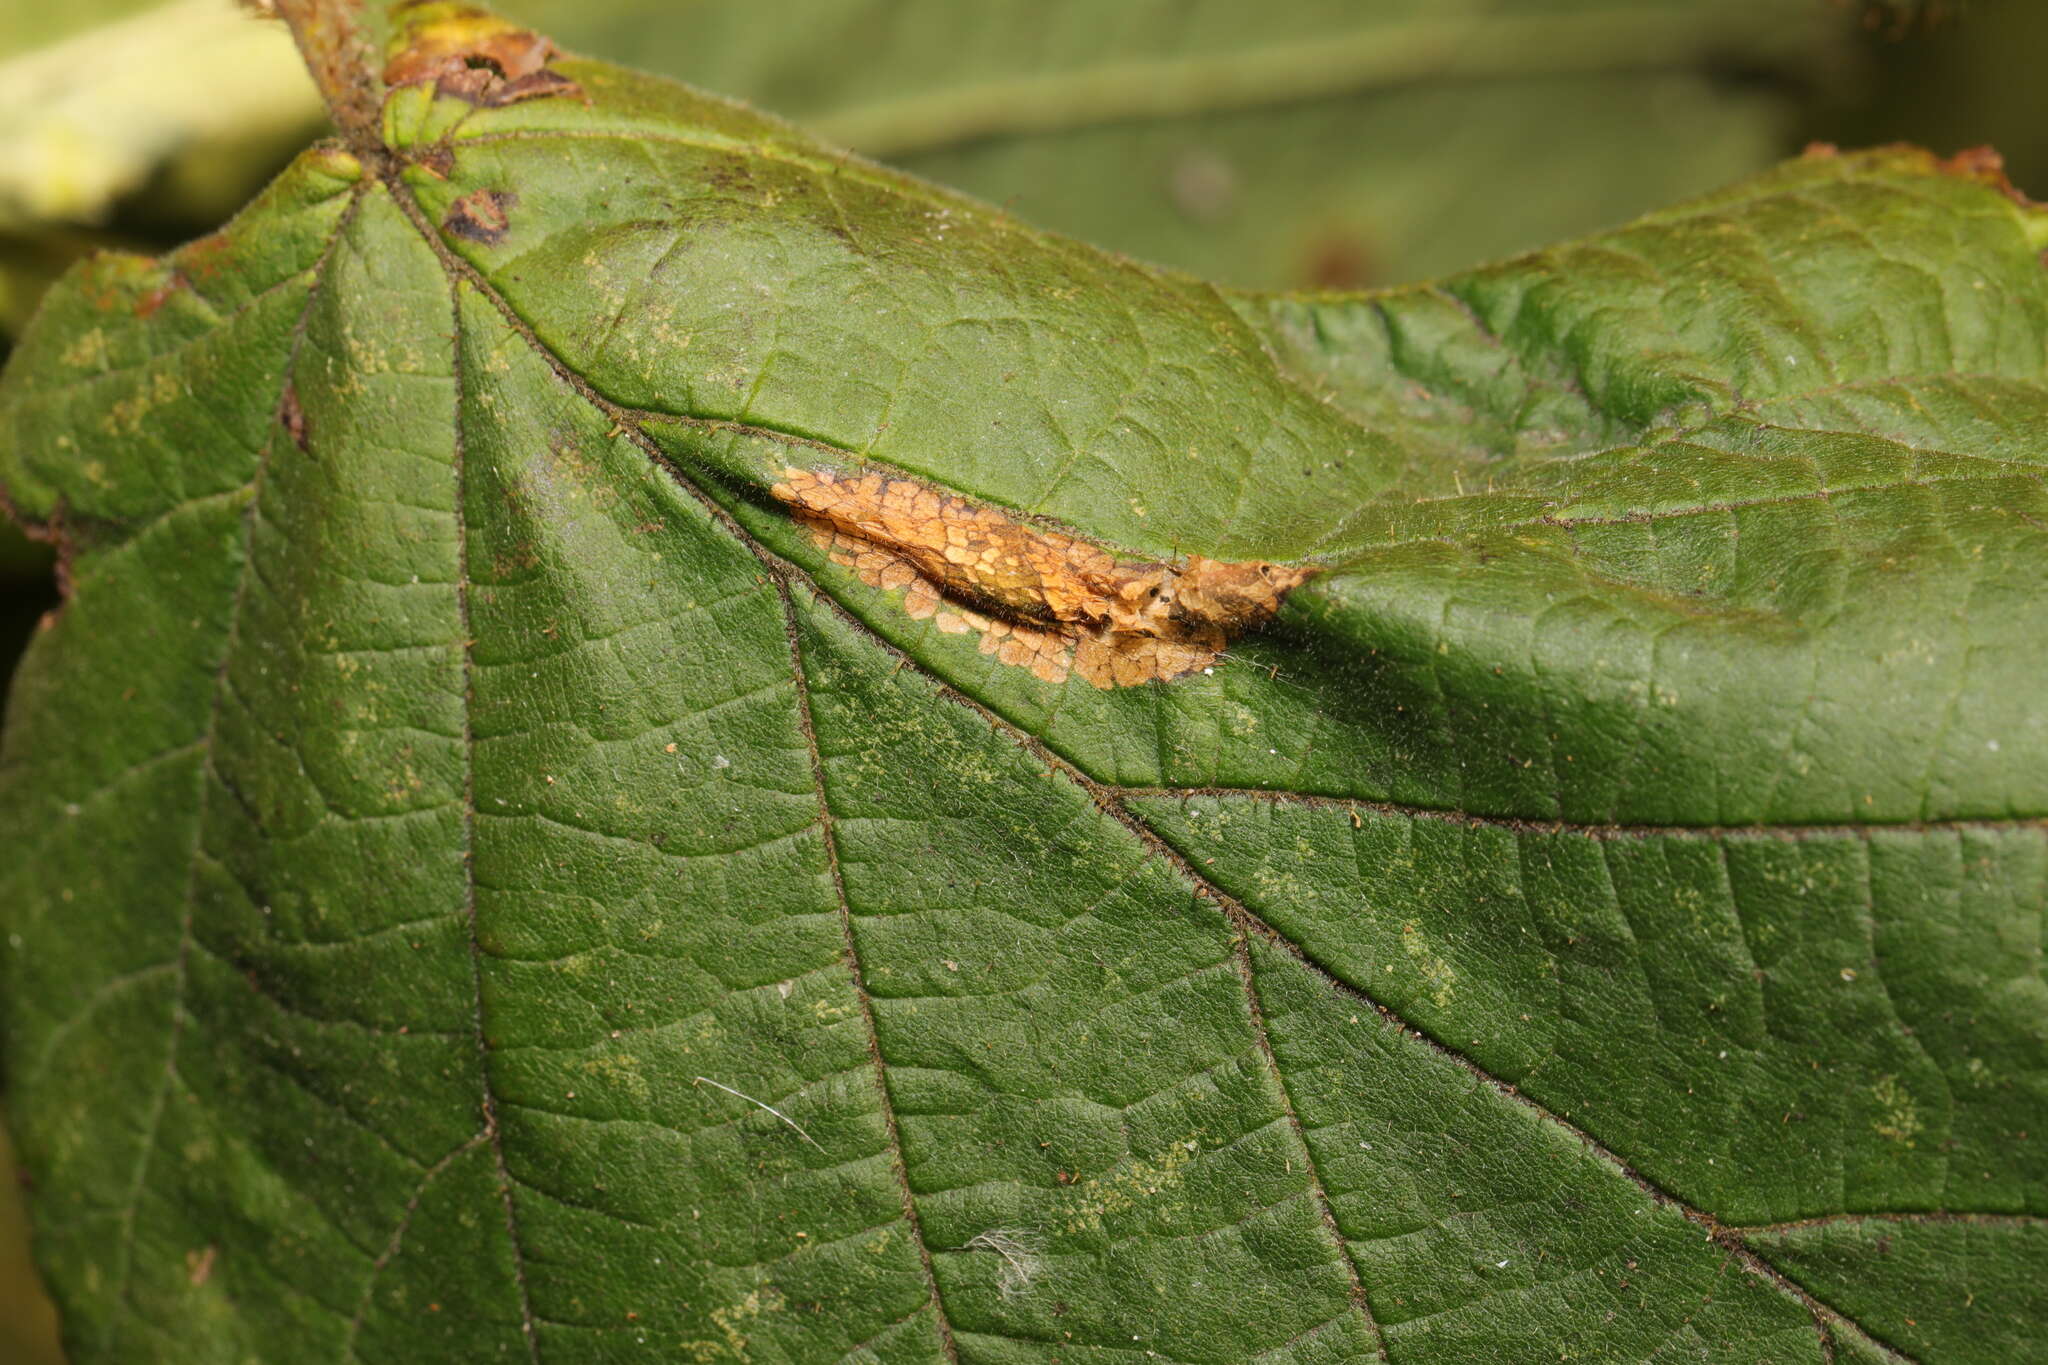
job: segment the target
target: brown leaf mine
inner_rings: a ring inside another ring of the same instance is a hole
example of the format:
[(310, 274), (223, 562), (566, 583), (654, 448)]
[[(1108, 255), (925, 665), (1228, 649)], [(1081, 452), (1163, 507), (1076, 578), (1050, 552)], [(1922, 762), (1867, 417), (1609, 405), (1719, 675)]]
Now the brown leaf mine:
[(974, 503), (912, 479), (789, 469), (771, 491), (830, 555), (872, 587), (905, 590), (904, 609), (915, 619), (931, 619), (943, 633), (979, 633), (981, 651), (1057, 684), (1076, 672), (1100, 689), (1177, 678), (1213, 663), (1232, 636), (1270, 620), (1285, 594), (1315, 571), (1261, 561), (1231, 562), (1190, 556), (1184, 565), (1125, 560), (1077, 538), (1029, 525), (996, 508)]

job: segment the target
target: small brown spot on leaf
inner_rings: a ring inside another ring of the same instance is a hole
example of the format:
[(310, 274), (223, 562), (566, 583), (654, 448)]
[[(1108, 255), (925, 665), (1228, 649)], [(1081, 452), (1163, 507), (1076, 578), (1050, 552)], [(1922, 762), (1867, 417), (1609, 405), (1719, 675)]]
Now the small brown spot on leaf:
[(502, 241), (509, 225), (509, 210), (517, 205), (517, 194), (507, 191), (477, 190), (459, 198), (450, 206), (442, 226), (448, 234), (488, 245), (495, 245)]
[(188, 1281), (195, 1288), (204, 1286), (211, 1277), (218, 1255), (218, 1248), (212, 1244), (202, 1249), (187, 1252), (185, 1257)]
[[(492, 560), (495, 577), (502, 581), (512, 580), (541, 564), (540, 555), (531, 541), (521, 540), (510, 548), (493, 554)], [(553, 629), (542, 632), (553, 638)]]
[(284, 388), (279, 414), (280, 420), (294, 445), (303, 452), (308, 450), (308, 432), (306, 419), (296, 393), (295, 384), (288, 381)]
[(173, 269), (162, 282), (142, 296), (134, 307), (135, 316), (141, 320), (153, 316), (176, 290), (188, 287), (188, 282), (181, 274)]
[(389, 52), (383, 74), (387, 87), (433, 81), (437, 91), (483, 107), (496, 107), (532, 98), (556, 95), (583, 96), (580, 86), (548, 65), (560, 53), (548, 38), (474, 7), (438, 0), (414, 0), (400, 9), (400, 31)]
[(773, 490), (833, 558), (871, 586), (905, 592), (904, 609), (913, 619), (929, 619), (941, 633), (980, 635), (979, 651), (1056, 684), (1076, 672), (1101, 689), (1180, 677), (1214, 662), (1232, 636), (1269, 620), (1286, 594), (1315, 570), (1260, 561), (1230, 562), (1191, 556), (1184, 565), (1126, 560), (1077, 538), (1023, 523), (999, 509), (974, 503), (911, 479), (789, 469)]

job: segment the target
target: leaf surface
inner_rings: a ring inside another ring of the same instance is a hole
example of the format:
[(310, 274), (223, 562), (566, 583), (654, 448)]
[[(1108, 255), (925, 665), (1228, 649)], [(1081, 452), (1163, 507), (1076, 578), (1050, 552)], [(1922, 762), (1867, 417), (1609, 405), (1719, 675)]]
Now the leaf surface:
[[(54, 292), (0, 385), (0, 483), (66, 544), (72, 594), (16, 680), (0, 762), (0, 823), (26, 834), (3, 874), (9, 1098), (76, 1360), (1058, 1360), (2015, 1359), (2043, 1314), (2047, 738), (2041, 716), (2046, 221), (1978, 163), (1898, 151), (1810, 159), (1599, 238), (1399, 292), (1304, 297), (1237, 294), (1089, 250), (686, 89), (498, 35), (497, 55), (391, 91), (378, 124), (308, 154), (226, 230), (162, 260), (101, 256)], [(1174, 571), (1172, 611), (1229, 630), (1224, 652), (1178, 677), (1108, 686), (1019, 664), (1004, 640), (1087, 641), (1035, 588), (976, 562), (919, 613), (899, 542), (851, 544), (790, 513), (793, 478), (929, 489), (943, 543), (1064, 544)], [(1269, 622), (1199, 601), (1197, 562), (1312, 567)]]

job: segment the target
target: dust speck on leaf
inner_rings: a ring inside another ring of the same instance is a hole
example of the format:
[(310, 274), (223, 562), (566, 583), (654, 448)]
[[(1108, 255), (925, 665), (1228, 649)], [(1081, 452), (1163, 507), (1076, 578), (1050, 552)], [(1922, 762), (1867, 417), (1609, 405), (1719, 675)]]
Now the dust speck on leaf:
[(736, 1097), (772, 1115), (798, 1134), (806, 1142), (822, 1151), (823, 1147), (800, 1125), (780, 1110), (731, 1086), (704, 1076), (692, 1077), (693, 1083), (708, 1084), (719, 1090)]
[(772, 490), (831, 556), (873, 587), (905, 591), (904, 610), (914, 619), (930, 619), (941, 633), (980, 635), (980, 651), (1056, 684), (1075, 672), (1102, 689), (1182, 677), (1214, 663), (1232, 636), (1269, 620), (1286, 594), (1315, 570), (1260, 561), (1230, 562), (1190, 556), (1184, 565), (1123, 559), (1077, 538), (1029, 525), (1002, 511), (908, 479), (869, 474), (855, 477), (789, 468)]

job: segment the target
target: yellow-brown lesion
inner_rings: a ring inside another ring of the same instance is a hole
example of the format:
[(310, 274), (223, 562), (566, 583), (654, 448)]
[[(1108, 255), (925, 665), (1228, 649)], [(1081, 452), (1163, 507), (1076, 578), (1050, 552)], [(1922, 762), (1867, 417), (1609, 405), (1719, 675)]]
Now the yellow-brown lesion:
[(439, 93), (485, 107), (497, 107), (529, 99), (557, 95), (583, 96), (581, 88), (550, 65), (561, 53), (549, 38), (473, 5), (452, 0), (405, 0), (393, 10), (397, 28), (387, 49), (382, 81), (390, 88), (431, 80)]
[(981, 651), (1057, 684), (1074, 672), (1101, 689), (1180, 677), (1213, 663), (1234, 635), (1271, 619), (1285, 593), (1306, 579), (1314, 569), (1255, 561), (1229, 562), (1191, 556), (1183, 564), (1123, 559), (1085, 541), (1020, 521), (1007, 513), (908, 478), (788, 469), (771, 491), (832, 557), (873, 587), (905, 591), (904, 608), (915, 619), (932, 619), (941, 632), (979, 634)]

